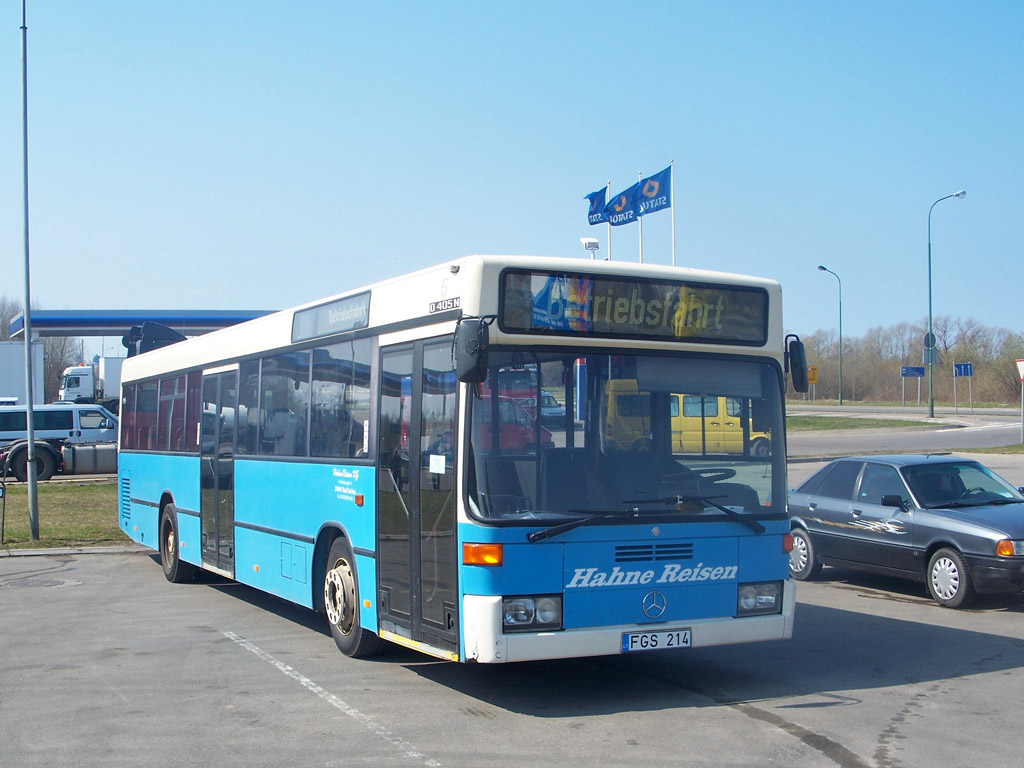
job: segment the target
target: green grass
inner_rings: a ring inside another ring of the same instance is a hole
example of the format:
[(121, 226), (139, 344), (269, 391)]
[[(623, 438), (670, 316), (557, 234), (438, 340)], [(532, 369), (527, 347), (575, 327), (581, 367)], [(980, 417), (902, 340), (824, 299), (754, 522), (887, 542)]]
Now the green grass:
[(923, 427), (923, 422), (919, 421), (895, 419), (838, 417), (824, 416), (794, 416), (787, 417), (787, 430), (792, 431), (829, 430), (906, 427)]
[(122, 545), (131, 543), (129, 538), (118, 528), (117, 501), (117, 484), (111, 481), (99, 483), (57, 483), (53, 481), (37, 485), (37, 497), (39, 540), (31, 541), (28, 514), (27, 484), (9, 482), (6, 487), (5, 509), (3, 549), (38, 549), (49, 548)]
[(964, 452), (990, 454), (1017, 455), (1024, 454), (1024, 444), (1012, 444), (1014, 445), (986, 448), (977, 448), (963, 449)]

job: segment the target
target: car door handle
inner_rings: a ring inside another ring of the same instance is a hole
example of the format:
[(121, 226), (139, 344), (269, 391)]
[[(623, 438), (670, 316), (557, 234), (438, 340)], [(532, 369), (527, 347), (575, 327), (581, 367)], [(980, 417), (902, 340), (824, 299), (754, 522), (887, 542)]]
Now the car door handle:
[(816, 502), (810, 502), (808, 505), (808, 509), (812, 510), (816, 509), (818, 505), (817, 504)]
[(858, 517), (862, 515), (862, 510), (856, 509), (851, 509), (852, 513), (854, 517)]

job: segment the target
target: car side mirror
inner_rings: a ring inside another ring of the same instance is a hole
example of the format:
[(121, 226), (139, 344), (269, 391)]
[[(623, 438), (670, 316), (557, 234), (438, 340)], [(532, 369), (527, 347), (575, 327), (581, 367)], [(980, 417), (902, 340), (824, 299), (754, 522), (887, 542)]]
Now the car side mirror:
[(456, 374), (459, 381), (472, 384), (481, 384), (487, 377), (489, 337), (489, 324), (485, 318), (464, 318), (459, 323), (456, 329), (454, 342)]
[(909, 506), (899, 494), (886, 494), (881, 497), (881, 504), (882, 506), (899, 508), (901, 511), (905, 512), (909, 511)]

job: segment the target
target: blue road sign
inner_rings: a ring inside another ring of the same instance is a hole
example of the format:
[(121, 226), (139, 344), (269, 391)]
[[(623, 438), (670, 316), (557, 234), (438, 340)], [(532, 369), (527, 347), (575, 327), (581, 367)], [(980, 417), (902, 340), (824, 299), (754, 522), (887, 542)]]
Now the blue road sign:
[(954, 364), (954, 377), (973, 377), (973, 363), (961, 363), (959, 364)]
[(908, 378), (923, 378), (925, 374), (925, 369), (923, 366), (919, 367), (915, 366), (903, 366), (901, 369), (901, 377)]

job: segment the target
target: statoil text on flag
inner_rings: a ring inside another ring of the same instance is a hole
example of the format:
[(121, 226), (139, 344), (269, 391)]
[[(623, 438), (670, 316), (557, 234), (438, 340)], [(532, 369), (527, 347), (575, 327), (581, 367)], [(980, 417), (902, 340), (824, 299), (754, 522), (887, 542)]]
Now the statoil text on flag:
[(605, 222), (607, 218), (605, 214), (606, 196), (607, 189), (604, 188), (584, 196), (589, 202), (588, 218), (589, 224), (593, 225)]
[(639, 211), (637, 215), (641, 216), (671, 207), (671, 165), (669, 167), (658, 173), (639, 181), (639, 191), (637, 197)]
[(610, 226), (620, 226), (636, 221), (639, 214), (639, 198), (640, 183), (638, 182), (614, 197), (604, 208), (604, 214)]

